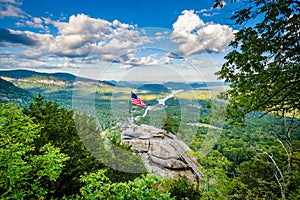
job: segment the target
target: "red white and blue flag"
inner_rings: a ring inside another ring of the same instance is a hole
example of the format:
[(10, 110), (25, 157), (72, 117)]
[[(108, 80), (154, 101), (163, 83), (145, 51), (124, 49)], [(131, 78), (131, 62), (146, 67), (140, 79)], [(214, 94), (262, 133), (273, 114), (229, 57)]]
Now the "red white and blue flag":
[(147, 106), (137, 95), (132, 92), (131, 93), (131, 103), (134, 105), (136, 105), (140, 107), (146, 108)]

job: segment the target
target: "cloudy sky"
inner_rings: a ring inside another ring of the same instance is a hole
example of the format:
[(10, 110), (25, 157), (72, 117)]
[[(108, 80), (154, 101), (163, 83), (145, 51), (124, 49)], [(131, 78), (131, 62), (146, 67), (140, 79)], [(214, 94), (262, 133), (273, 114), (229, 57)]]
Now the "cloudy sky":
[(234, 38), (234, 33), (238, 28), (233, 26), (229, 18), (238, 3), (227, 3), (223, 9), (211, 9), (215, 0), (114, 0), (108, 1), (92, 0), (0, 0), (0, 69), (29, 69), (44, 72), (67, 72), (96, 79), (135, 80), (156, 81), (160, 80), (169, 81), (175, 80), (188, 81), (212, 81), (217, 79), (213, 74), (222, 66), (224, 56), (228, 51), (228, 44)]

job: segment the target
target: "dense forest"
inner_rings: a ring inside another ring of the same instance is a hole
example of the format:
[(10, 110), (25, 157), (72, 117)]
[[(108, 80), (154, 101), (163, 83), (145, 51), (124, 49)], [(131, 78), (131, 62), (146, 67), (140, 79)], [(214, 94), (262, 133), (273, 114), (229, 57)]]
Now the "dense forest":
[[(197, 90), (196, 104), (201, 108), (199, 112), (184, 95), (166, 100), (166, 107), (159, 107), (152, 115), (136, 119), (136, 124), (148, 124), (162, 128), (172, 133), (189, 145), (201, 166), (200, 170), (203, 174), (199, 184), (190, 182), (186, 177), (164, 179), (149, 173), (126, 173), (109, 167), (102, 162), (109, 159), (118, 159), (113, 149), (107, 147), (107, 141), (131, 154), (131, 147), (120, 143), (120, 130), (117, 123), (127, 118), (124, 110), (116, 117), (113, 112), (112, 101), (129, 103), (128, 95), (131, 88), (123, 88), (118, 99), (111, 99), (114, 94), (113, 84), (99, 83), (94, 91), (87, 85), (74, 87), (68, 80), (75, 77), (64, 76), (65, 85), (46, 84), (39, 82), (17, 82), (9, 83), (0, 79), (0, 83), (5, 85), (0, 91), (5, 96), (8, 87), (15, 92), (8, 94), (27, 96), (26, 103), (15, 101), (2, 103), (0, 107), (0, 199), (292, 199), (300, 199), (300, 151), (299, 86), (300, 82), (299, 71), (300, 34), (299, 29), (299, 1), (282, 1), (258, 0), (248, 2), (232, 15), (236, 25), (242, 26), (231, 43), (232, 50), (227, 54), (225, 63), (217, 74), (222, 79), (231, 84), (226, 92), (219, 93), (214, 91)], [(166, 95), (167, 90), (147, 95), (140, 90), (140, 96), (149, 106), (159, 97)], [(125, 161), (127, 166), (145, 168), (141, 159), (135, 157)], [(138, 107), (133, 107), (130, 112), (134, 117), (141, 116), (144, 110)], [(89, 95), (93, 96), (96, 113), (89, 113)], [(165, 117), (160, 121), (153, 120), (160, 109), (164, 109)], [(77, 98), (74, 107), (74, 96), (75, 92), (83, 92), (85, 98)], [(216, 0), (215, 7), (222, 7), (223, 1)], [(83, 141), (88, 141), (93, 152), (85, 146)], [(247, 22), (254, 20), (255, 26), (248, 26)], [(63, 77), (57, 76), (49, 78), (59, 80)], [(212, 100), (212, 94), (217, 95), (216, 99)], [(190, 94), (188, 90), (183, 94)], [(146, 87), (142, 90), (150, 90)]]
[[(68, 199), (173, 199), (255, 199), (259, 198), (268, 199), (279, 199), (283, 196), (287, 199), (297, 199), (299, 195), (299, 182), (300, 178), (299, 167), (300, 156), (299, 152), (300, 142), (300, 120), (296, 118), (279, 116), (274, 114), (267, 114), (262, 116), (263, 112), (252, 112), (246, 115), (243, 122), (240, 126), (227, 122), (220, 127), (212, 127), (210, 121), (216, 113), (212, 112), (210, 100), (199, 100), (203, 107), (198, 123), (183, 124), (176, 116), (180, 115), (178, 99), (169, 99), (166, 103), (168, 113), (162, 128), (175, 134), (189, 145), (201, 166), (201, 171), (204, 175), (200, 181), (201, 184), (191, 183), (184, 177), (177, 179), (163, 179), (154, 175), (146, 174), (131, 174), (113, 169), (104, 164), (103, 159), (110, 159), (114, 152), (110, 149), (105, 147), (105, 142), (101, 134), (105, 128), (110, 134), (106, 135), (111, 143), (131, 152), (130, 147), (121, 144), (119, 138), (120, 130), (113, 125), (114, 123), (107, 124), (107, 128), (97, 126), (93, 117), (86, 114), (75, 113), (73, 109), (67, 109), (37, 94), (37, 97), (26, 107), (11, 103), (1, 105), (1, 194), (1, 198), (19, 199), (23, 198)], [(223, 128), (218, 140), (207, 154), (203, 154), (203, 148), (205, 138), (213, 128)], [(99, 150), (97, 155), (102, 159), (97, 159), (83, 144), (88, 140), (95, 150)], [(128, 166), (143, 167), (142, 160), (126, 160)], [(135, 123), (153, 123), (146, 117), (141, 119)], [(106, 117), (99, 115), (102, 120), (113, 119), (106, 111)], [(134, 115), (140, 115), (141, 108), (134, 108)], [(190, 122), (194, 120), (192, 116), (184, 121)], [(76, 127), (76, 123), (81, 123), (81, 128)], [(106, 110), (105, 106), (101, 109)]]

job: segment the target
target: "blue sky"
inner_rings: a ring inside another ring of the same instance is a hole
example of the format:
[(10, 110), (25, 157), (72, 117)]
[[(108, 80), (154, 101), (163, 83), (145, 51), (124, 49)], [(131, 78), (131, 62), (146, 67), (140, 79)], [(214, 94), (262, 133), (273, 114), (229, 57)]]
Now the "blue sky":
[(239, 3), (227, 3), (223, 9), (212, 9), (214, 1), (190, 0), (123, 0), (102, 1), (98, 0), (22, 0), (0, 0), (0, 69), (28, 69), (46, 72), (68, 72), (82, 76), (98, 79), (111, 79), (122, 80), (129, 79), (151, 81), (161, 80), (168, 81), (178, 80), (183, 81), (208, 81), (217, 80), (213, 74), (222, 66), (224, 56), (228, 50), (227, 46), (232, 39), (237, 27), (233, 27), (229, 18)]

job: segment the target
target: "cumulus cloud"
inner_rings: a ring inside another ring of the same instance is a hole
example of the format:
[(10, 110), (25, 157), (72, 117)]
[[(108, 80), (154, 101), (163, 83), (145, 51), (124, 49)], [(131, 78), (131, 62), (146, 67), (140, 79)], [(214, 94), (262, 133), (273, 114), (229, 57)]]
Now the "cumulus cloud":
[(115, 61), (121, 63), (120, 67), (123, 68), (130, 68), (140, 66), (152, 66), (161, 64), (160, 60), (158, 59), (156, 54), (154, 54), (146, 56), (137, 57), (133, 54), (129, 54), (119, 57), (119, 59)]
[[(111, 22), (106, 20), (92, 18), (84, 14), (72, 15), (67, 22), (55, 21), (48, 18), (41, 18), (33, 17), (31, 23), (27, 21), (23, 20), (28, 26), (43, 29), (45, 25), (53, 26), (57, 28), (57, 35), (53, 35), (49, 33), (38, 33), (30, 31), (22, 31), (9, 29), (0, 29), (0, 46), (4, 47), (6, 52), (14, 52), (14, 45), (22, 45), (22, 50), (15, 54), (17, 60), (26, 59), (21, 67), (25, 67), (31, 63), (41, 66), (47, 66), (41, 64), (44, 62), (41, 57), (47, 57), (50, 55), (55, 55), (59, 64), (63, 61), (60, 58), (68, 59), (62, 65), (56, 64), (61, 67), (74, 66), (70, 63), (75, 62), (72, 58), (89, 59), (89, 62), (100, 60), (110, 62), (118, 60), (121, 64), (133, 66), (153, 64), (155, 61), (150, 57), (136, 58), (132, 56), (126, 59), (120, 57), (131, 52), (140, 45), (151, 41), (150, 39), (139, 31), (136, 26), (123, 23), (117, 20)], [(40, 62), (29, 62), (30, 58), (31, 60), (35, 59)], [(14, 59), (12, 56), (10, 59)]]
[(48, 27), (43, 25), (43, 20), (42, 18), (34, 17), (32, 18), (30, 19), (32, 20), (29, 20), (25, 21), (25, 24), (30, 27), (40, 29), (47, 31), (48, 31)]
[(64, 57), (65, 58), (51, 57), (52, 56), (46, 57), (41, 57), (32, 59), (29, 57), (25, 57), (21, 55), (9, 54), (1, 54), (0, 57), (0, 64), (1, 68), (8, 68), (6, 69), (13, 68), (32, 68), (30, 69), (37, 68), (49, 69), (60, 68), (79, 68), (82, 61), (78, 60)]
[(96, 53), (101, 56), (114, 59), (114, 57), (128, 52), (137, 46), (142, 44), (147, 41), (146, 37), (142, 37), (133, 25), (125, 24), (115, 20), (111, 22), (101, 19), (92, 18), (84, 14), (79, 14), (70, 17), (68, 22), (47, 22), (53, 24), (58, 30), (59, 35), (57, 35), (49, 47), (49, 52), (59, 56), (76, 57), (84, 57), (92, 53)]
[(6, 43), (10, 43), (19, 44), (27, 46), (35, 46), (38, 44), (38, 40), (36, 40), (28, 36), (27, 34), (13, 31), (14, 30), (4, 29), (0, 29), (0, 45), (2, 46), (6, 46)]
[(6, 17), (14, 17), (23, 18), (27, 16), (27, 14), (18, 7), (21, 3), (20, 1), (10, 0), (0, 0), (0, 19)]
[(211, 23), (204, 23), (194, 11), (190, 10), (184, 10), (173, 25), (173, 31), (171, 35), (171, 41), (178, 45), (178, 53), (185, 55), (189, 55), (201, 53), (206, 51), (211, 52), (216, 52), (218, 53), (225, 52), (225, 49), (230, 42), (234, 39), (234, 32), (230, 26)]
[[(95, 18), (90, 17), (84, 14), (72, 15), (67, 22), (55, 21), (49, 18), (41, 17), (31, 17), (15, 6), (21, 5), (16, 0), (0, 0), (0, 3), (4, 3), (6, 5), (1, 7), (2, 11), (6, 13), (2, 16), (14, 16), (18, 17), (22, 16), (25, 17), (15, 24), (19, 26), (35, 28), (49, 32), (49, 26), (52, 26), (57, 29), (57, 35), (45, 34), (40, 34), (28, 31), (22, 31), (1, 29), (1, 36), (0, 45), (3, 46), (10, 43), (21, 44), (29, 47), (21, 54), (27, 58), (32, 58), (42, 56), (42, 54), (53, 54), (59, 57), (67, 57), (71, 58), (78, 57), (85, 57), (91, 54), (95, 54), (99, 57), (93, 57), (95, 58), (110, 61), (114, 60), (123, 54), (125, 54), (131, 51), (138, 46), (150, 41), (148, 37), (144, 36), (138, 31), (136, 26), (128, 24), (115, 20), (111, 22), (103, 19)], [(28, 48), (31, 46), (35, 46), (35, 48)]]
[(27, 27), (34, 28), (39, 30), (39, 32), (43, 32), (50, 33), (49, 28), (46, 24), (46, 23), (43, 18), (34, 17), (30, 17), (28, 18), (19, 20), (19, 21), (14, 24), (18, 27)]

